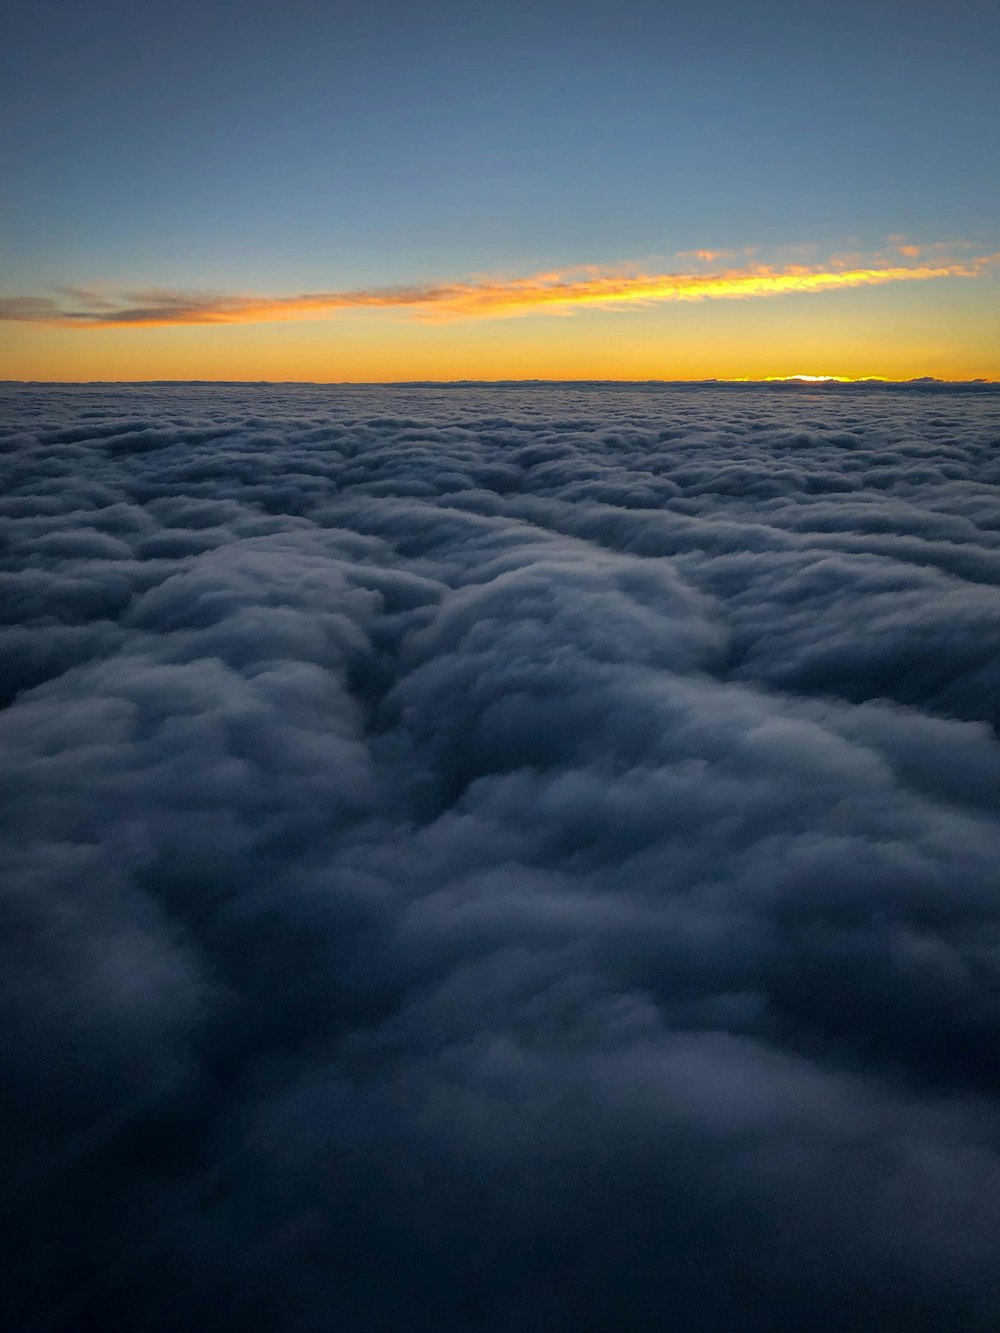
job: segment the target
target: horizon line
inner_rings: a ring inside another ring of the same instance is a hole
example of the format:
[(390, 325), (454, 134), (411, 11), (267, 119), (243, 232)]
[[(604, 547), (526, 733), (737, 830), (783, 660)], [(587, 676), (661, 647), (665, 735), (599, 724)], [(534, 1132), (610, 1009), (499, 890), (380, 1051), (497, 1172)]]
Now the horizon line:
[(900, 379), (877, 376), (852, 377), (831, 375), (804, 375), (746, 377), (662, 378), (610, 378), (584, 377), (571, 379), (542, 377), (481, 379), (331, 380), (292, 379), (190, 379), (0, 379), (0, 386), (23, 386), (72, 387), (132, 385), (137, 386), (208, 386), (241, 385), (251, 387), (298, 385), (317, 387), (460, 387), (586, 385), (642, 385), (740, 387), (847, 389), (887, 387), (1000, 388), (1000, 379), (981, 377), (950, 379), (933, 376), (916, 376)]

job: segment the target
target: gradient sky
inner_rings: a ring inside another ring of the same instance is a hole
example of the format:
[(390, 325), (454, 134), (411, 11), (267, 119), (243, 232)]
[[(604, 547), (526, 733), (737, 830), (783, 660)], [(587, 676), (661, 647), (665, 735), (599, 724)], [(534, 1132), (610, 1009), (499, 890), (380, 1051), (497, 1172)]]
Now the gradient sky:
[(339, 380), (543, 377), (689, 378), (813, 374), (1000, 378), (1000, 5), (993, 0), (861, 4), (475, 3), (176, 3), (168, 8), (102, 0), (85, 7), (60, 0), (16, 0), (5, 25), (3, 181), (0, 376), (37, 379), (248, 378)]

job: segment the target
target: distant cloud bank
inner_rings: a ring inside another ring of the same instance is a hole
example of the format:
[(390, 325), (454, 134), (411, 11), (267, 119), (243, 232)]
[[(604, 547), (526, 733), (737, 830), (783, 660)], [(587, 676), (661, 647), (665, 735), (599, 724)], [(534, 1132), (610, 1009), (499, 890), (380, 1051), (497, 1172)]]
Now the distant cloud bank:
[(995, 394), (734, 389), (146, 386), (3, 388), (0, 725), (4, 1003), (0, 1011), (4, 1312), (17, 1330), (467, 1333), (811, 1333), (815, 1330), (996, 1329), (1000, 1323), (1000, 884), (1000, 401)]
[[(614, 309), (646, 304), (756, 298), (793, 293), (814, 293), (895, 283), (978, 277), (1000, 262), (1000, 254), (949, 254), (942, 246), (899, 245), (868, 259), (858, 254), (836, 256), (822, 264), (749, 264), (706, 271), (650, 272), (585, 268), (538, 273), (525, 277), (489, 278), (277, 295), (233, 294), (152, 289), (107, 292), (65, 287), (54, 296), (13, 296), (0, 299), (0, 319), (89, 328), (127, 326), (222, 324), (314, 319), (353, 309), (376, 308), (405, 310), (426, 319), (443, 320), (525, 315), (538, 312), (567, 313), (587, 306)], [(681, 258), (712, 264), (730, 252), (688, 251)]]

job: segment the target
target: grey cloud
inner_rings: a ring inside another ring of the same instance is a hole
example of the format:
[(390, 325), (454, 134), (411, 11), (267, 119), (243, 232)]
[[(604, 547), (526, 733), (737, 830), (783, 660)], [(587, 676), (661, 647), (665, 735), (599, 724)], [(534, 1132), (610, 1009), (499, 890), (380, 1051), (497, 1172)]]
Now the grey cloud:
[(4, 1282), (11, 1323), (22, 1329), (399, 1330), (457, 1333), (994, 1329), (1000, 1316), (1000, 1081), (997, 1076), (1000, 822), (1000, 538), (996, 502), (1000, 395), (887, 390), (151, 386), (6, 388), (0, 761), (4, 939)]

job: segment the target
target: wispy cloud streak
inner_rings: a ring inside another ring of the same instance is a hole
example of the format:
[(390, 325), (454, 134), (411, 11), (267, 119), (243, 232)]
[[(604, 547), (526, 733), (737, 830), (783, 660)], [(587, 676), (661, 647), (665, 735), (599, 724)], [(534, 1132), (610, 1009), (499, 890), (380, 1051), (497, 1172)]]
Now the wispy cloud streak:
[[(931, 258), (917, 246), (898, 246), (892, 259), (881, 256), (866, 263), (860, 256), (828, 260), (825, 264), (752, 265), (708, 271), (659, 272), (611, 271), (591, 267), (538, 273), (524, 277), (488, 278), (276, 295), (149, 289), (114, 292), (62, 287), (56, 297), (32, 296), (0, 298), (0, 319), (82, 328), (127, 326), (229, 324), (322, 318), (351, 309), (396, 309), (434, 320), (525, 315), (538, 312), (565, 313), (584, 307), (617, 308), (664, 303), (756, 298), (796, 293), (810, 293), (957, 277), (975, 278), (1000, 261), (1000, 253), (956, 258), (936, 254)], [(686, 253), (710, 262), (719, 256), (708, 251)]]

